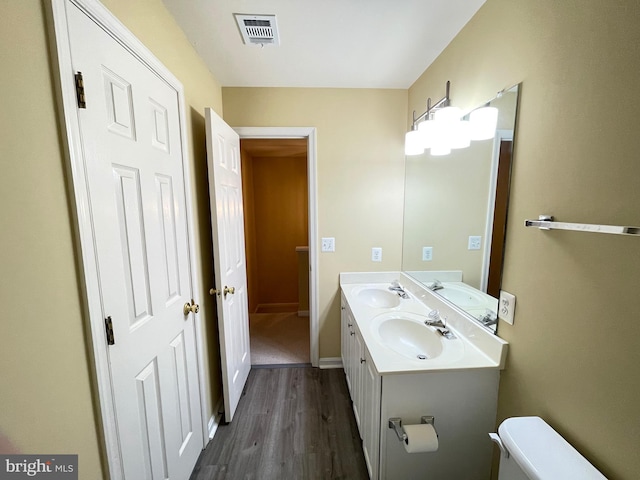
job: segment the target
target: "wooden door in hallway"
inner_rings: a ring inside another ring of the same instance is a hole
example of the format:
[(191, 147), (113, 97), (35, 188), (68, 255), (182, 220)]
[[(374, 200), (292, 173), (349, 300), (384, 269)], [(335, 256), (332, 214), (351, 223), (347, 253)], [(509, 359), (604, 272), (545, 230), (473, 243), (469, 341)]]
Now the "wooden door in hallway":
[[(298, 143), (297, 155), (306, 155), (306, 202), (307, 206), (306, 237), (308, 248), (308, 271), (305, 278), (308, 289), (308, 317), (299, 318), (303, 322), (308, 322), (309, 328), (309, 351), (310, 363), (316, 367), (320, 365), (319, 350), (319, 320), (318, 303), (319, 295), (318, 240), (317, 153), (317, 133), (315, 127), (235, 127), (234, 129), (240, 136), (242, 145), (246, 146), (248, 141), (260, 141), (272, 150), (271, 141)], [(246, 227), (247, 260), (249, 267), (249, 291), (256, 291), (255, 283), (251, 279), (251, 272), (255, 266), (256, 237), (255, 232), (251, 230), (253, 224), (250, 198), (252, 191), (250, 187), (245, 187), (244, 191)], [(253, 312), (258, 302), (254, 300), (250, 306)], [(276, 182), (275, 188), (282, 190), (283, 186)], [(243, 176), (243, 182), (250, 181), (251, 177)], [(287, 205), (280, 205), (276, 211), (285, 209)], [(291, 247), (294, 251), (298, 244), (294, 242)]]
[(307, 138), (289, 139), (241, 139), (243, 171), (246, 243), (249, 284), (250, 288), (249, 297), (250, 313), (260, 313), (300, 312), (308, 317), (308, 295), (309, 279), (308, 246), (309, 235), (308, 206)]
[(496, 185), (496, 191), (490, 253), (490, 260), (487, 285), (487, 293), (495, 298), (499, 298), (500, 294), (501, 280), (504, 258), (504, 250), (506, 231), (508, 201), (512, 155), (513, 144), (513, 140), (501, 140), (499, 146), (498, 171)]
[(250, 330), (253, 365), (293, 363), (302, 364), (310, 362), (309, 307), (308, 205), (307, 138), (284, 139), (241, 139), (244, 196), (250, 315)]

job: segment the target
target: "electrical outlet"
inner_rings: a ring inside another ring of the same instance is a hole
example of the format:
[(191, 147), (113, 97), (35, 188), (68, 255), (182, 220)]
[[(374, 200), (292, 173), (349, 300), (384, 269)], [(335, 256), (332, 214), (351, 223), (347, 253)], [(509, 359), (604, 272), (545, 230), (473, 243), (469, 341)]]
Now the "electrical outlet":
[(469, 236), (468, 241), (468, 250), (480, 250), (481, 248), (481, 243), (482, 237), (480, 236)]
[(372, 261), (377, 262), (381, 262), (382, 260), (382, 248), (380, 247), (373, 247), (372, 250), (372, 258), (371, 256)]
[(433, 248), (431, 247), (423, 247), (422, 250), (422, 260), (425, 261), (432, 261), (433, 257)]
[(505, 291), (501, 290), (500, 292), (498, 317), (503, 320), (512, 325), (514, 324), (514, 313), (515, 309), (516, 299), (515, 295), (509, 293)]
[(331, 237), (323, 237), (321, 241), (321, 248), (322, 252), (335, 252), (335, 238)]

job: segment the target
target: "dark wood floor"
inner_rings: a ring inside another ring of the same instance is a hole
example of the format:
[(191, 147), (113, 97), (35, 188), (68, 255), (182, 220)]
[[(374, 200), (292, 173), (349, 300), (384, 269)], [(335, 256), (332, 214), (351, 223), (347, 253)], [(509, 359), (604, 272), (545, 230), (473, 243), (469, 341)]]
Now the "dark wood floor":
[(343, 371), (339, 369), (322, 370), (309, 367), (267, 368), (252, 369), (233, 421), (227, 425), (220, 425), (213, 439), (201, 456), (190, 480), (224, 480), (257, 479), (261, 480), (312, 479), (368, 479), (365, 463)]

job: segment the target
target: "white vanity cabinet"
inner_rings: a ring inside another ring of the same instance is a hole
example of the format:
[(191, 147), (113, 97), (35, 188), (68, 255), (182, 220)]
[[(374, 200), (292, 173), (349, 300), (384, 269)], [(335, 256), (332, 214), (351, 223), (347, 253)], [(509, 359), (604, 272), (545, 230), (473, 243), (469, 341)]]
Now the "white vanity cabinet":
[[(379, 310), (371, 317), (362, 315), (363, 309), (356, 304), (352, 307), (343, 291), (342, 300), (341, 333), (342, 359), (370, 478), (374, 480), (400, 480), (454, 478), (458, 480), (481, 480), (490, 478), (492, 453), (492, 444), (487, 433), (495, 430), (499, 376), (499, 364), (492, 362), (469, 343), (465, 344), (465, 358), (473, 356), (475, 363), (459, 363), (457, 367), (424, 367), (418, 370), (413, 367), (389, 369), (384, 357), (381, 361), (382, 367), (377, 367), (378, 357), (388, 354), (374, 343), (370, 334), (372, 318), (380, 315)], [(408, 453), (393, 429), (388, 429), (388, 418), (400, 417), (404, 425), (420, 424), (421, 416), (434, 416), (439, 447), (435, 452)], [(353, 312), (361, 312), (357, 317)]]
[(360, 436), (362, 440), (363, 450), (369, 473), (371, 479), (378, 478), (379, 458), (381, 378), (377, 371), (349, 308), (343, 297), (342, 306), (342, 322), (341, 337), (343, 365), (352, 400), (354, 413)]
[(361, 432), (360, 415), (361, 382), (360, 367), (358, 360), (362, 352), (363, 344), (361, 336), (357, 329), (353, 316), (348, 306), (343, 301), (342, 310), (342, 328), (341, 332), (342, 360), (347, 383), (353, 404), (353, 408), (356, 421), (359, 431)]
[(341, 356), (347, 384), (351, 396), (353, 396), (353, 390), (351, 378), (352, 376), (352, 370), (351, 365), (352, 357), (351, 353), (352, 349), (352, 337), (354, 329), (354, 323), (353, 316), (347, 306), (343, 296), (341, 306)]
[[(380, 412), (382, 423), (380, 431), (380, 455), (379, 478), (389, 480), (439, 479), (474, 480), (489, 480), (491, 473), (492, 446), (488, 433), (495, 430), (499, 374), (497, 369), (470, 370), (386, 375), (382, 375), (382, 394)], [(436, 452), (408, 454), (393, 430), (388, 428), (388, 418), (401, 417), (404, 424), (419, 424), (421, 416), (434, 416), (439, 445)]]
[(370, 478), (375, 479), (379, 478), (380, 438), (380, 409), (382, 378), (378, 373), (368, 351), (365, 346), (364, 350), (365, 354), (362, 360), (360, 371), (362, 376), (361, 387), (362, 385), (362, 408), (361, 412), (362, 416), (361, 422), (363, 429), (363, 450)]

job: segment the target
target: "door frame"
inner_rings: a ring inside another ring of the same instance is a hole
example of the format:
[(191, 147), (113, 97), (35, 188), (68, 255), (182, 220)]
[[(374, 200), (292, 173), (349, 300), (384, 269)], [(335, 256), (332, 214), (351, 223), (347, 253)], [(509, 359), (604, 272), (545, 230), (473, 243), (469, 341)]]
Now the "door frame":
[(513, 141), (513, 130), (499, 129), (495, 133), (492, 149), (492, 154), (489, 189), (487, 212), (485, 228), (485, 237), (483, 252), (483, 260), (481, 270), (481, 275), (480, 290), (487, 292), (489, 273), (489, 268), (491, 260), (491, 248), (493, 233), (494, 212), (495, 208), (498, 175), (498, 171), (500, 156), (500, 145), (503, 140), (509, 140)]
[[(123, 475), (115, 412), (99, 282), (98, 269), (89, 199), (89, 185), (84, 168), (84, 152), (76, 100), (76, 93), (66, 10), (68, 5), (75, 5), (124, 47), (133, 56), (178, 92), (178, 109), (183, 167), (189, 261), (190, 265), (192, 295), (201, 292), (197, 270), (195, 244), (195, 224), (191, 204), (191, 169), (189, 152), (187, 146), (186, 110), (183, 85), (109, 10), (96, 0), (47, 0), (45, 4), (54, 74), (55, 89), (58, 105), (59, 120), (65, 159), (68, 194), (75, 239), (76, 256), (78, 264), (82, 313), (86, 323), (85, 334), (94, 391), (97, 395), (100, 414), (98, 423), (102, 433), (104, 459), (108, 469), (109, 478), (116, 480), (123, 479)], [(194, 314), (199, 399), (202, 415), (201, 434), (205, 446), (209, 439), (207, 424), (206, 393), (202, 387), (207, 384), (206, 379), (202, 320), (199, 314)]]
[(319, 367), (319, 330), (318, 307), (319, 294), (318, 290), (319, 280), (317, 245), (318, 219), (317, 182), (317, 132), (315, 127), (233, 127), (241, 139), (280, 139), (307, 138), (307, 165), (308, 209), (309, 265), (309, 311), (310, 333), (310, 360), (313, 367)]

